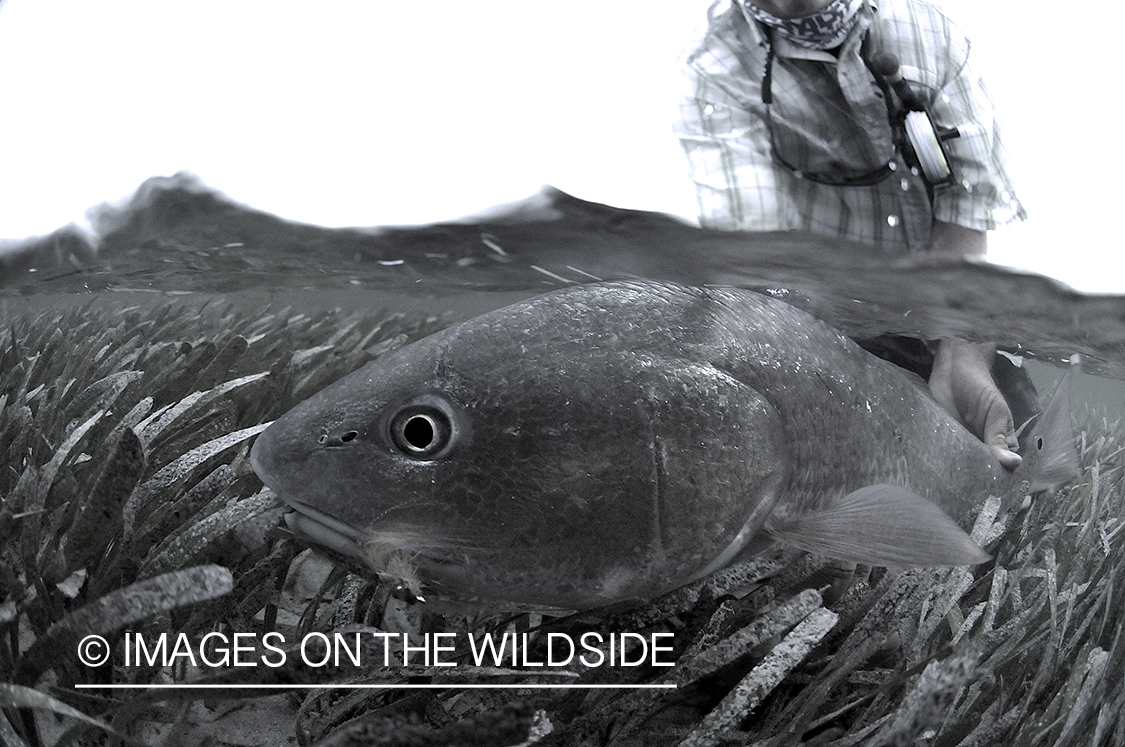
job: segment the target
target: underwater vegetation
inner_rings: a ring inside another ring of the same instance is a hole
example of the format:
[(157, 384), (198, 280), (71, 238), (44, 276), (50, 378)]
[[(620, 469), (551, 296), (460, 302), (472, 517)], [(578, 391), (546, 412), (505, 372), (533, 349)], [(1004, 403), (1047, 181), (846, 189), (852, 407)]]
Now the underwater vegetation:
[[(385, 352), (446, 326), (448, 320), (422, 314), (275, 309), (251, 312), (218, 302), (158, 302), (127, 308), (99, 300), (70, 308), (5, 313), (0, 331), (0, 740), (7, 747), (90, 744), (541, 745), (1125, 745), (1125, 506), (1122, 499), (1125, 434), (1119, 415), (1079, 406), (1074, 416), (1084, 474), (1080, 479), (1004, 518), (990, 499), (980, 507), (971, 536), (995, 558), (971, 569), (847, 571), (820, 558), (779, 552), (721, 572), (638, 608), (606, 608), (558, 618), (527, 611), (477, 611), (406, 602), (379, 580), (344, 562), (319, 562), (279, 524), (281, 505), (249, 469), (249, 447), (264, 425), (332, 381)], [(487, 667), (367, 666), (206, 668), (178, 660), (170, 666), (126, 666), (126, 636), (182, 634), (195, 643), (209, 633), (282, 631), (290, 647), (306, 632), (358, 631), (398, 633), (527, 633), (539, 661), (547, 632), (674, 633), (674, 667), (585, 667), (575, 662), (559, 675), (520, 665)], [(677, 689), (457, 689), (461, 683), (561, 683), (586, 685), (675, 684)], [(100, 667), (80, 664), (76, 647), (90, 633), (105, 637), (113, 653)], [(76, 684), (168, 685), (186, 682), (230, 685), (223, 690), (77, 689)], [(383, 685), (368, 689), (327, 688), (250, 691), (240, 684), (325, 685), (333, 683)], [(388, 687), (406, 683), (449, 687), (409, 690)], [(256, 712), (256, 731), (234, 728)]]

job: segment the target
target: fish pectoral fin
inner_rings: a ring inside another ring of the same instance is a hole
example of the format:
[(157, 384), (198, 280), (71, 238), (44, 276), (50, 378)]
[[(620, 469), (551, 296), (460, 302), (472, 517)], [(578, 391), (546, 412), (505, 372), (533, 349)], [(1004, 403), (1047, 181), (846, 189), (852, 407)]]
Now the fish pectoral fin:
[(928, 500), (902, 487), (880, 484), (865, 487), (847, 494), (816, 511), (791, 517), (771, 518), (767, 523), (767, 531), (776, 539), (795, 548), (842, 560), (881, 566), (926, 567), (973, 565), (987, 561), (991, 558), (940, 508)]

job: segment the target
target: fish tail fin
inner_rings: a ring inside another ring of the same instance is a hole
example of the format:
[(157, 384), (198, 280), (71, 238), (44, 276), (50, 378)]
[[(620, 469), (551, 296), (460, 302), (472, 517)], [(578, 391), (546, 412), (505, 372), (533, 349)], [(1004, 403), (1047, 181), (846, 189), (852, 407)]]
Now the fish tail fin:
[(1064, 375), (1046, 407), (1035, 422), (1028, 443), (1029, 457), (1030, 494), (1055, 487), (1075, 478), (1081, 473), (1079, 456), (1071, 420), (1071, 386), (1074, 373), (1079, 367), (1080, 359), (1077, 355), (1071, 358), (1071, 365)]
[(797, 516), (768, 520), (767, 530), (775, 539), (793, 547), (842, 560), (881, 566), (930, 567), (971, 565), (987, 561), (990, 557), (946, 514), (932, 502), (902, 487), (880, 484), (861, 488), (830, 502), (821, 509)]

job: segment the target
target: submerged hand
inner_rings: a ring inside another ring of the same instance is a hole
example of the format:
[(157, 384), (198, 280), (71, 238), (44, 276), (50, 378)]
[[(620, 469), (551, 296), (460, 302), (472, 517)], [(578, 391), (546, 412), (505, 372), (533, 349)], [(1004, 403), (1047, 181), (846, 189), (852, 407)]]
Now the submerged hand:
[(1023, 460), (1015, 453), (1018, 443), (1010, 410), (992, 377), (991, 368), (996, 347), (988, 344), (973, 344), (951, 340), (943, 340), (938, 347), (929, 384), (935, 399), (984, 442), (1003, 466), (1014, 470)]

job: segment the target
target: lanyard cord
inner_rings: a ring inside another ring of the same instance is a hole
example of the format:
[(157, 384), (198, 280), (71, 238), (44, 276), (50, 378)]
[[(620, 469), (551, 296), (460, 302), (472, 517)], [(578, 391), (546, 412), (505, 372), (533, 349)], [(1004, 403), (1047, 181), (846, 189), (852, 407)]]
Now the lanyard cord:
[[(871, 186), (881, 182), (895, 171), (893, 162), (888, 162), (880, 168), (855, 177), (836, 178), (820, 176), (795, 167), (781, 156), (776, 145), (772, 116), (772, 80), (775, 54), (773, 40), (773, 30), (766, 27), (765, 32), (767, 48), (761, 87), (761, 98), (767, 113), (767, 128), (770, 138), (771, 153), (774, 159), (801, 178), (820, 184), (831, 186)], [(879, 75), (874, 75), (882, 90), (887, 108), (889, 123), (894, 134), (896, 152), (900, 151), (898, 131), (891, 109), (889, 93)], [(861, 58), (867, 68), (871, 72), (866, 53), (869, 35), (865, 33), (861, 48)]]

